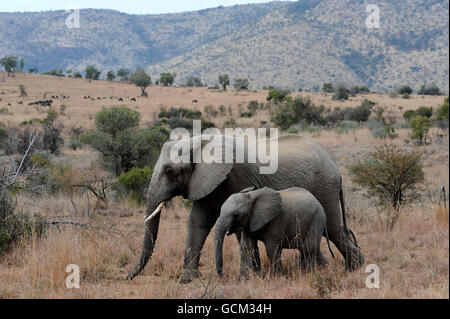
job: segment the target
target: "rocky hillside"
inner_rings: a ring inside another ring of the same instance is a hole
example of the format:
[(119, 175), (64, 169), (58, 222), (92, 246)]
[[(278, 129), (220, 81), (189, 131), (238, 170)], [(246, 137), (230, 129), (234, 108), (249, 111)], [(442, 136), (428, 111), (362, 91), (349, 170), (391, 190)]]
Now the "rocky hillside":
[(363, 85), (378, 89), (390, 89), (405, 83), (416, 89), (425, 82), (434, 82), (447, 92), (449, 83), (449, 4), (448, 0), (426, 0), (376, 1), (380, 9), (380, 29), (366, 28), (366, 2), (358, 0), (302, 0), (295, 2), (278, 2), (217, 8), (191, 12), (162, 15), (131, 15), (109, 10), (81, 10), (80, 29), (68, 29), (65, 24), (68, 13), (61, 11), (30, 13), (0, 13), (0, 56), (11, 54), (24, 57), (26, 61), (25, 69), (37, 66), (40, 72), (61, 68), (81, 71), (90, 63), (104, 71), (125, 68), (146, 67), (154, 77), (164, 71), (177, 72), (177, 82), (181, 84), (189, 75), (199, 76), (209, 85), (215, 85), (219, 73), (229, 73), (231, 79), (239, 77), (249, 78), (251, 86), (255, 88), (270, 85), (293, 88), (314, 88), (326, 81)]

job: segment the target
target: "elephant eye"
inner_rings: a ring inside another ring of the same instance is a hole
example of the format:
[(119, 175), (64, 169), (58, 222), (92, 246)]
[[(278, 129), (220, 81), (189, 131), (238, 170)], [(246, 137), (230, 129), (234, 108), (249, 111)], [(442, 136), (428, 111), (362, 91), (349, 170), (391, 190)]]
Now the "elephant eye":
[(166, 174), (171, 176), (175, 173), (174, 172), (173, 168), (169, 167), (166, 167), (164, 170)]

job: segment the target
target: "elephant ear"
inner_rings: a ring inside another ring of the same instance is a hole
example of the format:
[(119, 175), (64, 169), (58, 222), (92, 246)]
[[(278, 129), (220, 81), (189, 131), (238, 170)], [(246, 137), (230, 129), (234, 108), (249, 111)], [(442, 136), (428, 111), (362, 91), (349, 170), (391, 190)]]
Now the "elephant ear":
[(257, 231), (265, 226), (269, 222), (279, 215), (281, 211), (281, 198), (280, 194), (276, 191), (272, 189), (266, 187), (258, 191), (256, 191), (254, 195), (252, 194), (254, 201), (252, 211), (253, 213), (250, 222), (250, 231), (253, 232)]
[[(226, 154), (222, 158), (226, 159), (220, 163), (213, 162), (209, 163), (205, 163), (202, 159), (201, 163), (194, 163), (193, 168), (188, 186), (188, 199), (191, 201), (196, 201), (210, 194), (226, 179), (233, 167), (233, 154)], [(224, 145), (217, 145), (221, 141), (214, 139), (211, 141), (202, 141), (200, 146), (192, 146), (192, 151), (201, 153), (205, 146), (209, 149), (215, 147), (222, 147), (222, 154), (226, 153)]]

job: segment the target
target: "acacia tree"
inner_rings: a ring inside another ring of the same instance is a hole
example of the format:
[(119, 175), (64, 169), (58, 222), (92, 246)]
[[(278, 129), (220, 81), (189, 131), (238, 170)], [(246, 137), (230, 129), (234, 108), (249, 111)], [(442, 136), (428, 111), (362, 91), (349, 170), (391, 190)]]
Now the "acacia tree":
[(113, 71), (109, 71), (107, 74), (107, 80), (109, 81), (113, 81), (115, 79), (115, 75)]
[(128, 80), (129, 73), (130, 72), (122, 68), (117, 71), (117, 76), (120, 77), (121, 81), (125, 81)]
[(227, 86), (231, 85), (230, 84), (229, 74), (222, 74), (220, 76), (219, 74), (218, 81), (221, 86), (222, 84), (223, 90), (227, 91), (226, 90)]
[(249, 80), (245, 78), (238, 78), (234, 80), (234, 88), (237, 90), (248, 90), (249, 84)]
[(14, 77), (17, 66), (18, 58), (14, 56), (6, 56), (0, 60), (0, 63), (4, 68), (7, 73), (8, 76), (10, 76)]
[(372, 152), (348, 167), (353, 182), (367, 188), (369, 194), (378, 197), (381, 204), (386, 207), (394, 209), (388, 209), (387, 225), (390, 231), (398, 218), (399, 210), (403, 205), (417, 196), (417, 184), (424, 180), (423, 167), (421, 161), (422, 154), (418, 152), (408, 152), (395, 145), (382, 145)]
[(140, 88), (141, 88), (141, 96), (146, 97), (148, 96), (147, 92), (145, 91), (148, 86), (152, 83), (151, 78), (143, 69), (139, 68), (131, 77), (130, 79), (132, 83), (133, 83)]
[(97, 113), (95, 119), (96, 130), (91, 130), (82, 136), (82, 141), (101, 153), (106, 166), (118, 176), (129, 171), (135, 166), (142, 167), (153, 164), (162, 145), (168, 136), (168, 131), (159, 126), (154, 126), (150, 128), (142, 130), (138, 129), (141, 116), (140, 113), (125, 106), (114, 106), (110, 108), (103, 108), (101, 112)]
[(87, 66), (85, 70), (85, 75), (86, 79), (98, 80), (101, 73), (101, 71), (97, 70), (94, 66), (90, 65), (91, 66)]
[(162, 73), (161, 72), (159, 81), (162, 85), (167, 86), (172, 85), (174, 82), (175, 78), (177, 74), (176, 73), (172, 73), (166, 72), (168, 73)]

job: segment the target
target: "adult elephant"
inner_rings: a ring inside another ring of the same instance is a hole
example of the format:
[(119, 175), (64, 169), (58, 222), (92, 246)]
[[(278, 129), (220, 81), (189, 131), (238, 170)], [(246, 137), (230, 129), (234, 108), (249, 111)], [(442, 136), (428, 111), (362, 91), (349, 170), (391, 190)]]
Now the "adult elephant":
[[(261, 188), (265, 186), (278, 190), (294, 187), (303, 187), (310, 191), (321, 202), (327, 217), (327, 228), (330, 240), (334, 243), (345, 259), (348, 270), (355, 270), (364, 263), (364, 256), (351, 236), (346, 224), (341, 174), (336, 164), (329, 154), (318, 144), (312, 140), (298, 135), (287, 135), (278, 137), (278, 168), (274, 174), (260, 174), (260, 168), (266, 165), (260, 162), (252, 163), (247, 159), (256, 151), (245, 143), (231, 142), (234, 151), (232, 163), (195, 163), (189, 162), (175, 163), (171, 157), (174, 147), (179, 147), (179, 141), (169, 141), (163, 145), (160, 156), (155, 166), (147, 194), (147, 217), (163, 202), (180, 195), (193, 202), (189, 217), (184, 262), (184, 271), (180, 278), (180, 283), (187, 283), (200, 275), (198, 268), (200, 253), (207, 237), (220, 214), (220, 207), (230, 195), (250, 186)], [(141, 272), (146, 265), (153, 252), (157, 237), (160, 218), (159, 214), (146, 223), (143, 247), (139, 262), (126, 278), (131, 279)], [(196, 136), (183, 140), (191, 155), (210, 146), (211, 142), (202, 141), (201, 136)], [(235, 160), (237, 151), (248, 155), (242, 164)], [(220, 136), (221, 141), (229, 143), (232, 136)], [(223, 152), (228, 156), (230, 152)]]

